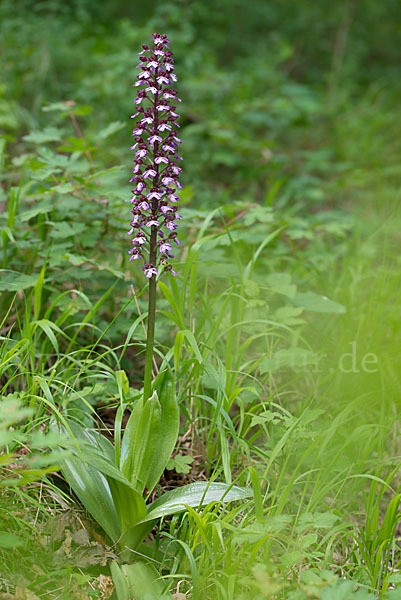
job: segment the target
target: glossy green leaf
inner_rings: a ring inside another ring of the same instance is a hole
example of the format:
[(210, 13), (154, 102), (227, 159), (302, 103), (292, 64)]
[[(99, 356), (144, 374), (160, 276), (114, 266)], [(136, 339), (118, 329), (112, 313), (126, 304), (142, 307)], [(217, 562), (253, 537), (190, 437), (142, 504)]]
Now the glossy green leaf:
[(121, 444), (120, 465), (121, 470), (125, 476), (129, 479), (132, 471), (132, 464), (133, 454), (132, 450), (134, 446), (140, 421), (143, 413), (144, 406), (143, 397), (140, 397), (135, 404), (127, 423)]
[(145, 539), (157, 523), (157, 519), (146, 521), (146, 516), (145, 514), (141, 521), (141, 522), (125, 530), (121, 537), (119, 541), (119, 545), (122, 550), (129, 549), (129, 552), (125, 555), (132, 558), (132, 551), (137, 550), (140, 545)]
[(130, 528), (146, 515), (146, 506), (143, 498), (115, 465), (115, 457), (114, 448), (107, 438), (94, 431), (89, 430), (72, 421), (69, 425), (72, 432), (79, 442), (79, 452), (75, 448), (76, 456), (62, 464), (62, 470), (68, 482), (86, 508), (114, 541), (118, 540), (122, 532)]
[(163, 494), (159, 499), (149, 505), (147, 517), (143, 521), (160, 518), (169, 515), (186, 510), (187, 506), (194, 508), (209, 504), (211, 502), (230, 502), (238, 500), (243, 500), (252, 497), (252, 491), (247, 489), (236, 486), (228, 486), (227, 484), (218, 482), (195, 482)]
[(121, 536), (121, 530), (118, 516), (107, 479), (98, 471), (89, 465), (85, 465), (81, 459), (74, 457), (62, 462), (61, 468), (63, 474), (76, 495), (88, 511), (114, 542)]
[(127, 486), (132, 488), (134, 487), (114, 464), (110, 461), (108, 457), (105, 457), (99, 449), (87, 443), (80, 443), (80, 450), (82, 454), (82, 460), (97, 470), (108, 478), (114, 479)]
[(121, 451), (121, 470), (124, 475), (139, 492), (142, 493), (151, 474), (152, 466), (160, 436), (161, 408), (156, 391), (151, 397), (145, 403), (142, 397), (138, 402), (133, 411), (129, 420), (125, 434), (122, 442)]
[(154, 390), (157, 392), (161, 407), (161, 417), (156, 449), (151, 467), (146, 482), (146, 488), (150, 491), (154, 488), (163, 473), (174, 449), (178, 437), (180, 420), (179, 409), (176, 398), (174, 380), (172, 374), (168, 371), (164, 371), (157, 376), (154, 382)]
[(112, 561), (110, 564), (110, 570), (113, 582), (115, 589), (115, 593), (117, 597), (117, 600), (130, 600), (130, 595), (127, 581), (124, 574), (122, 572), (120, 567), (116, 561)]
[(126, 564), (122, 565), (121, 570), (127, 581), (130, 594), (130, 598), (135, 598), (135, 600), (159, 600), (171, 598), (171, 595), (162, 591), (164, 587), (160, 575), (154, 566), (149, 563), (139, 562), (133, 564)]
[(114, 448), (111, 442), (107, 438), (96, 431), (85, 428), (78, 424), (73, 422), (69, 422), (69, 425), (74, 435), (78, 436), (87, 441), (97, 448), (103, 452), (110, 462), (114, 462)]
[(115, 453), (114, 448), (107, 438), (96, 432), (82, 427), (76, 423), (70, 422), (69, 426), (73, 434), (80, 439), (79, 446), (79, 451), (76, 447), (74, 450), (78, 458), (86, 462), (93, 468), (97, 470), (109, 479), (113, 479), (130, 488), (134, 491), (136, 491), (134, 487), (121, 471), (115, 465)]
[[(145, 501), (141, 495), (130, 487), (117, 480), (114, 478), (107, 477), (108, 482), (118, 517), (122, 534), (133, 527), (135, 524), (143, 519), (147, 513)], [(141, 538), (138, 543), (143, 540)]]

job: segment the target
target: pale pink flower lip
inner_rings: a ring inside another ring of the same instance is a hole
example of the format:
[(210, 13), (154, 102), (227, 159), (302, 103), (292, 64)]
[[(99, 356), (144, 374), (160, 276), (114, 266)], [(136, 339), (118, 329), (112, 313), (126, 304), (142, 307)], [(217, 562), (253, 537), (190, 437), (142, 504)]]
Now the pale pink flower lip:
[(158, 142), (162, 142), (163, 140), (161, 136), (157, 135), (152, 135), (152, 136), (148, 138), (149, 143), (153, 145), (156, 141)]
[(147, 199), (150, 200), (155, 199), (160, 200), (161, 196), (161, 194), (157, 192), (153, 191), (154, 192), (150, 192), (147, 196)]

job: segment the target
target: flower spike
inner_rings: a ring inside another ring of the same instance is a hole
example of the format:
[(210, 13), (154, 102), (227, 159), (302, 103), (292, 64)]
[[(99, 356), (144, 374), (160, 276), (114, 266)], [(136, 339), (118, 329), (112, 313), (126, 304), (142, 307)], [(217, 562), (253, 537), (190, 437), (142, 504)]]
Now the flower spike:
[[(155, 278), (163, 271), (167, 271), (175, 275), (168, 260), (174, 256), (170, 253), (172, 240), (179, 245), (176, 231), (177, 225), (175, 221), (181, 218), (174, 205), (180, 199), (175, 190), (182, 188), (178, 178), (181, 169), (176, 165), (177, 160), (181, 160), (177, 153), (177, 147), (181, 141), (176, 135), (175, 127), (180, 127), (176, 121), (180, 117), (174, 112), (176, 102), (181, 102), (174, 87), (177, 78), (174, 72), (174, 64), (173, 55), (169, 48), (169, 41), (165, 34), (153, 33), (153, 48), (143, 45), (140, 54), (139, 72), (134, 87), (147, 86), (139, 88), (134, 102), (137, 111), (132, 117), (138, 119), (133, 132), (135, 143), (131, 148), (134, 152), (134, 167), (131, 171), (134, 175), (130, 181), (134, 183), (131, 200), (133, 218), (130, 222), (131, 227), (129, 234), (132, 238), (132, 247), (129, 251), (130, 260), (145, 259), (145, 251), (147, 256), (143, 270), (148, 279)], [(159, 236), (163, 242), (156, 242)]]

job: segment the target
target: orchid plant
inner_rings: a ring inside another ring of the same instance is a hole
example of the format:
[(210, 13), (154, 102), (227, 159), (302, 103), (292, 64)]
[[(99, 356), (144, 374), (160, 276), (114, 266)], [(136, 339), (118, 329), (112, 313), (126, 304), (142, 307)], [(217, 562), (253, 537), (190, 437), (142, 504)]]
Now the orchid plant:
[[(152, 383), (152, 362), (153, 356), (157, 279), (166, 271), (176, 275), (170, 264), (172, 244), (179, 244), (176, 231), (177, 221), (181, 218), (176, 209), (179, 198), (175, 190), (180, 189), (178, 161), (183, 160), (176, 151), (181, 141), (176, 134), (179, 116), (176, 112), (176, 103), (180, 101), (174, 88), (177, 78), (174, 72), (174, 61), (166, 35), (153, 34), (153, 49), (144, 44), (140, 53), (139, 74), (134, 86), (139, 88), (135, 101), (137, 112), (132, 116), (138, 120), (133, 132), (134, 140), (134, 157), (131, 220), (132, 247), (129, 251), (131, 260), (144, 260), (143, 271), (149, 282), (149, 305), (144, 384), (143, 393), (134, 405), (122, 437), (121, 432), (122, 418), (125, 406), (120, 406), (116, 415), (114, 445), (104, 436), (73, 422), (66, 422), (64, 429), (75, 442), (74, 455), (63, 463), (62, 468), (65, 477), (82, 503), (112, 540), (124, 553), (124, 559), (141, 546), (141, 554), (147, 554), (142, 544), (158, 519), (184, 510), (188, 507), (195, 508), (213, 502), (226, 502), (251, 496), (249, 490), (216, 482), (196, 482), (165, 493), (153, 502), (146, 503), (159, 480), (175, 447), (179, 431), (180, 417), (173, 375), (169, 370), (163, 370)], [(114, 565), (115, 577), (119, 576), (118, 566)]]

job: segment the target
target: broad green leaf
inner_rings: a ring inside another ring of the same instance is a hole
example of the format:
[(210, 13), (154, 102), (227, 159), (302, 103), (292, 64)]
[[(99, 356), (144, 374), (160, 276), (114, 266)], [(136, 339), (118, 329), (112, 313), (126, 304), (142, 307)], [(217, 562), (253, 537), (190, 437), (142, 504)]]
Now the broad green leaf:
[(72, 432), (79, 437), (79, 450), (74, 446), (73, 451), (77, 454), (77, 458), (81, 460), (97, 470), (108, 478), (114, 479), (136, 491), (135, 489), (119, 469), (115, 465), (115, 458), (114, 447), (104, 436), (80, 427), (77, 423), (69, 423)]
[(142, 496), (138, 493), (115, 465), (115, 458), (114, 447), (106, 438), (95, 431), (91, 431), (82, 427), (78, 424), (71, 422), (69, 426), (73, 434), (78, 440), (82, 458), (75, 449), (77, 456), (62, 463), (62, 470), (68, 482), (86, 508), (115, 542), (125, 530), (131, 527), (146, 515), (146, 506)]
[(88, 145), (84, 137), (75, 137), (71, 136), (67, 138), (67, 141), (70, 145), (63, 144), (57, 148), (59, 152), (89, 152), (95, 150), (95, 147)]
[(80, 424), (69, 420), (68, 424), (73, 435), (91, 444), (95, 447), (102, 451), (105, 457), (112, 463), (114, 462), (114, 448), (111, 442), (107, 438), (96, 431), (84, 427)]
[(130, 595), (127, 580), (120, 567), (116, 561), (112, 561), (110, 564), (110, 570), (112, 578), (115, 588), (115, 593), (117, 596), (117, 600), (130, 600)]
[(329, 313), (341, 314), (346, 312), (345, 307), (338, 303), (331, 300), (325, 296), (318, 295), (312, 292), (302, 293), (298, 292), (292, 300), (294, 304), (307, 310), (316, 312)]
[(176, 399), (174, 379), (169, 371), (164, 371), (157, 376), (153, 384), (154, 389), (157, 393), (161, 407), (161, 417), (156, 449), (153, 460), (146, 483), (147, 490), (151, 491), (158, 482), (175, 447), (179, 431), (180, 417), (178, 404)]
[(142, 493), (146, 485), (148, 479), (152, 473), (152, 465), (160, 438), (161, 410), (160, 403), (158, 399), (157, 392), (154, 392), (151, 398), (144, 402), (142, 396), (137, 402), (127, 424), (121, 446), (121, 456), (120, 460), (121, 470), (127, 479), (131, 482), (138, 492)]
[(67, 104), (68, 103), (64, 101), (62, 102), (54, 102), (42, 107), (42, 111), (45, 112), (63, 112), (68, 113), (72, 107)]
[(236, 486), (228, 486), (227, 484), (218, 482), (195, 482), (163, 494), (159, 499), (149, 505), (147, 517), (142, 522), (185, 511), (187, 506), (194, 508), (209, 504), (211, 502), (229, 502), (246, 499), (252, 496), (252, 490), (250, 490)]
[(107, 480), (100, 472), (89, 465), (85, 465), (81, 459), (74, 457), (64, 461), (61, 465), (62, 471), (68, 483), (84, 506), (114, 542), (119, 539), (121, 532), (118, 515)]
[[(122, 550), (128, 547), (131, 551), (137, 549), (144, 541), (156, 524), (158, 520), (146, 520), (146, 513), (140, 522), (131, 527), (126, 529), (119, 541), (119, 545)], [(133, 556), (130, 554), (130, 558)]]
[[(124, 484), (114, 478), (107, 477), (111, 493), (113, 498), (121, 529), (121, 533), (123, 534), (144, 518), (147, 512), (145, 502), (142, 496), (131, 488)], [(142, 537), (138, 541), (139, 544), (143, 539)]]
[(35, 274), (28, 275), (9, 270), (0, 270), (0, 291), (21, 291), (34, 286), (37, 281), (38, 276)]
[(86, 256), (71, 254), (72, 253), (67, 253), (66, 252), (65, 257), (71, 264), (75, 266), (79, 266), (85, 263), (86, 262), (88, 262), (88, 258), (84, 257)]
[(132, 450), (135, 443), (138, 427), (144, 408), (143, 397), (141, 396), (135, 404), (127, 423), (121, 444), (120, 467), (125, 476), (129, 479), (132, 468), (131, 462), (132, 460)]
[(93, 107), (89, 105), (79, 105), (75, 108), (69, 107), (69, 112), (74, 114), (78, 116), (85, 116), (91, 114), (93, 110)]
[(154, 566), (149, 563), (139, 562), (132, 564), (126, 564), (122, 565), (121, 570), (127, 581), (130, 594), (129, 598), (135, 598), (135, 600), (160, 600), (170, 598), (172, 596), (168, 593), (163, 594), (163, 584), (159, 574)]
[(130, 487), (132, 487), (130, 483), (121, 472), (108, 457), (106, 457), (94, 446), (81, 441), (79, 445), (82, 456), (82, 460), (106, 476), (106, 477), (114, 479)]

